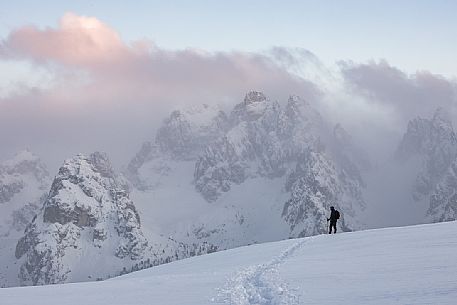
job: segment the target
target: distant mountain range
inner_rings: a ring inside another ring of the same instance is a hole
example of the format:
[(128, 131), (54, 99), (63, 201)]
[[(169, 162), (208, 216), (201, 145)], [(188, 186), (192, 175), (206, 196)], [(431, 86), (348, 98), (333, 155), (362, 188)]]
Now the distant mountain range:
[[(40, 159), (27, 150), (0, 165), (0, 261), (0, 282), (1, 286), (34, 285), (97, 280), (188, 257), (254, 243), (321, 234), (326, 232), (329, 207), (334, 205), (342, 214), (338, 230), (347, 231), (364, 229), (363, 214), (369, 203), (364, 196), (367, 189), (377, 187), (366, 182), (365, 175), (375, 169), (361, 148), (354, 144), (350, 135), (341, 124), (326, 121), (309, 103), (294, 95), (282, 103), (270, 100), (262, 92), (250, 92), (229, 112), (207, 105), (172, 112), (163, 122), (153, 139), (145, 143), (121, 173), (115, 171), (106, 154), (97, 152), (87, 156), (78, 155), (65, 161), (53, 180)], [(410, 194), (414, 201), (427, 203), (429, 209), (418, 222), (437, 222), (457, 219), (457, 139), (451, 123), (443, 110), (438, 109), (431, 119), (418, 118), (411, 121), (392, 161), (400, 165), (413, 159), (417, 161), (417, 174)]]

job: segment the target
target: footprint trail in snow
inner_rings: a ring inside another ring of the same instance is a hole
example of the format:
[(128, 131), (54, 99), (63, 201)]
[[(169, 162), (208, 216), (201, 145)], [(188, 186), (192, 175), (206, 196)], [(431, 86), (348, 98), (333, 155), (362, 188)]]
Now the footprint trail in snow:
[(302, 247), (307, 242), (311, 239), (307, 238), (296, 243), (279, 255), (273, 258), (270, 262), (262, 264), (250, 266), (239, 271), (236, 274), (229, 278), (223, 288), (218, 289), (218, 295), (213, 301), (219, 304), (242, 305), (299, 305), (299, 297), (295, 292), (296, 289), (291, 289), (285, 280), (281, 279), (278, 268), (284, 262), (298, 249)]

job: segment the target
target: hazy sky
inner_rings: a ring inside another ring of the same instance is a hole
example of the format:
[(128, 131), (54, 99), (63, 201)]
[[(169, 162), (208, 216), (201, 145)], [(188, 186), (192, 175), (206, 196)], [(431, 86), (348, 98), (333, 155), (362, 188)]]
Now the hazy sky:
[(400, 137), (408, 120), (417, 115), (429, 116), (437, 106), (449, 107), (452, 112), (456, 105), (457, 47), (457, 1), (236, 1), (0, 1), (0, 160), (8, 157), (16, 150), (27, 147), (36, 152), (48, 161), (61, 160), (80, 152), (107, 151), (119, 165), (125, 164), (138, 149), (142, 141), (153, 139), (155, 129), (169, 110), (198, 103), (232, 104), (241, 100), (247, 90), (261, 90), (274, 99), (287, 100), (288, 94), (297, 94), (313, 102), (332, 123), (341, 122), (369, 147), (383, 137), (394, 144)]

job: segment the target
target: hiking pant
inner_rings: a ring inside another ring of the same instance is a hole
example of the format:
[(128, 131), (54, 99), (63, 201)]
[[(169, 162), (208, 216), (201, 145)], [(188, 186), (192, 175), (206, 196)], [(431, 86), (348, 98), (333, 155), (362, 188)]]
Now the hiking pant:
[(338, 232), (337, 231), (336, 225), (337, 221), (332, 221), (331, 219), (329, 229), (329, 234), (333, 233), (332, 232), (332, 226), (334, 230), (334, 233)]

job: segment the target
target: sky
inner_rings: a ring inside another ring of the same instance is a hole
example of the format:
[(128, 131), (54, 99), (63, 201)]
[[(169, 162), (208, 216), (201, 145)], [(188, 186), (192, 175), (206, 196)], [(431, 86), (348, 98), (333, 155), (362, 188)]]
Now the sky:
[[(0, 160), (20, 149), (29, 147), (50, 163), (58, 163), (78, 152), (108, 151), (120, 167), (133, 156), (143, 141), (152, 139), (156, 128), (169, 111), (197, 103), (230, 104), (240, 101), (248, 90), (264, 90), (270, 98), (286, 100), (289, 94), (298, 94), (311, 101), (333, 122), (343, 122), (367, 146), (375, 145), (372, 134), (383, 134), (386, 141), (394, 143), (401, 135), (408, 120), (417, 115), (429, 116), (438, 105), (454, 111), (456, 99), (457, 55), (457, 1), (389, 1), (158, 1), (8, 1), (0, 1)], [(384, 145), (383, 150), (390, 151), (390, 146)]]
[(267, 1), (263, 0), (243, 1), (138, 1), (128, 4), (124, 1), (7, 1), (1, 0), (0, 5), (0, 36), (4, 37), (14, 29), (20, 26), (33, 24), (42, 27), (54, 27), (66, 12), (72, 12), (79, 15), (96, 17), (116, 29), (124, 40), (129, 41), (145, 38), (150, 39), (162, 47), (170, 49), (194, 48), (214, 51), (229, 50), (260, 51), (274, 46), (299, 47), (312, 51), (328, 64), (338, 60), (353, 60), (359, 62), (382, 58), (411, 74), (418, 70), (427, 70), (447, 76), (457, 76), (457, 62), (454, 57), (457, 52), (457, 20), (455, 16), (457, 5), (455, 1), (394, 0), (374, 1), (355, 0), (339, 1)]

